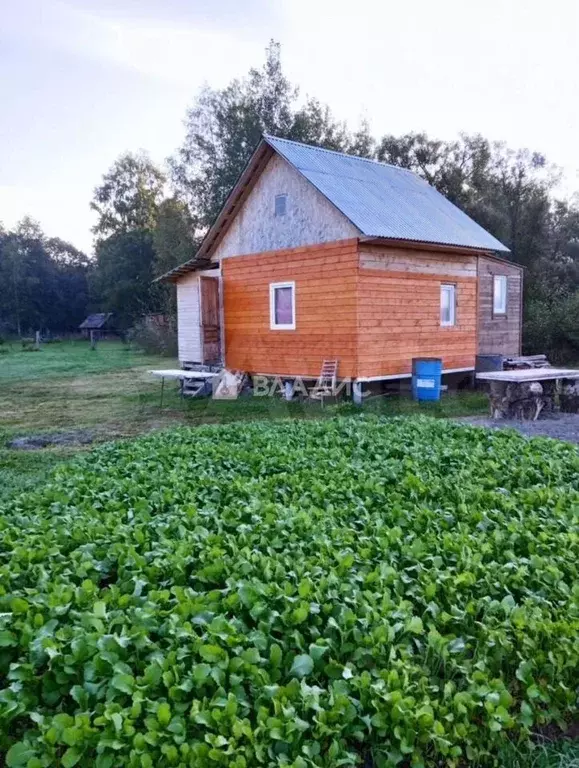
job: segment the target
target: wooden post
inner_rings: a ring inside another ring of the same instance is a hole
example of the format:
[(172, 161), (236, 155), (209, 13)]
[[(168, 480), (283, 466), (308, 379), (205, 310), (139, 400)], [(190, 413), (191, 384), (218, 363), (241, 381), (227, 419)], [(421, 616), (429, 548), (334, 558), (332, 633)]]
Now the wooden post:
[(96, 339), (94, 330), (90, 330), (90, 346), (91, 350), (95, 350), (96, 348)]
[(35, 334), (35, 346), (36, 350), (40, 350), (40, 348), (41, 336), (40, 331), (37, 330)]

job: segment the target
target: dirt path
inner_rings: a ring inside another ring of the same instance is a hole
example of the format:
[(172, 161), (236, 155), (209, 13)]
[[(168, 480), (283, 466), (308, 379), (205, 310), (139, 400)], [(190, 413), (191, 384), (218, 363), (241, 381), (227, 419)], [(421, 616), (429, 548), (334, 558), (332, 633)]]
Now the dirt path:
[(537, 421), (495, 420), (485, 417), (468, 417), (459, 420), (473, 425), (494, 428), (513, 428), (530, 437), (548, 437), (579, 444), (579, 414), (565, 414), (554, 415)]

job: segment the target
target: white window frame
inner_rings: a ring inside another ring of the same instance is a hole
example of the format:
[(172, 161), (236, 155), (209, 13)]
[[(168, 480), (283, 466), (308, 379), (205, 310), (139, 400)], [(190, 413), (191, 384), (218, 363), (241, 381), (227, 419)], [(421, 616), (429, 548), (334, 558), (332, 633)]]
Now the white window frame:
[[(508, 279), (506, 275), (495, 274), (493, 277), (493, 316), (503, 316), (507, 314), (508, 294)], [(504, 303), (501, 307), (497, 308), (497, 285), (502, 284), (504, 285)]]
[[(296, 326), (295, 293), (296, 295), (295, 285), (295, 281), (288, 281), (286, 282), (270, 283), (270, 330), (295, 330)], [(282, 288), (292, 288), (292, 323), (288, 324), (280, 324), (275, 322), (275, 294), (276, 290)]]
[[(454, 327), (456, 324), (456, 316), (457, 288), (455, 284), (445, 283), (447, 284), (441, 284), (440, 289), (440, 325), (443, 327)], [(443, 295), (445, 291), (449, 291), (451, 295), (450, 308), (450, 317), (448, 321), (443, 320), (442, 314), (443, 302)]]

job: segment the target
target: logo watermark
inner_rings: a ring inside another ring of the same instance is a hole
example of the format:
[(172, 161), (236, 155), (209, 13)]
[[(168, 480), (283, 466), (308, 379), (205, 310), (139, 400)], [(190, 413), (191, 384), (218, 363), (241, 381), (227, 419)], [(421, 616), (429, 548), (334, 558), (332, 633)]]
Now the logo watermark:
[[(354, 394), (356, 385), (354, 379), (347, 377), (338, 380), (334, 387), (328, 388), (319, 385), (317, 381), (311, 378), (256, 375), (247, 379), (247, 383), (251, 388), (254, 397), (272, 397), (281, 396), (288, 400), (298, 397), (310, 397), (313, 391), (317, 390), (330, 397), (350, 397)], [(218, 376), (213, 377), (211, 381), (213, 399), (236, 399), (244, 383), (244, 374), (238, 372), (224, 371)]]

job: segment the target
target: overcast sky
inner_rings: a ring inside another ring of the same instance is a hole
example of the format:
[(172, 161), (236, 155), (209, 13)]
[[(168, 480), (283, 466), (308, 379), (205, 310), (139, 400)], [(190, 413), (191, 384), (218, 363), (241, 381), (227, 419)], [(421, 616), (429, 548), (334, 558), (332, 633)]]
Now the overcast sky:
[(263, 62), (265, 46), (272, 37), (281, 42), (285, 72), (306, 93), (329, 103), (336, 116), (356, 125), (362, 116), (368, 119), (375, 134), (424, 130), (436, 137), (453, 138), (461, 131), (478, 132), (511, 145), (541, 151), (565, 170), (565, 193), (579, 189), (579, 2), (575, 0), (396, 0), (92, 0), (0, 0), (0, 221), (10, 227), (26, 213), (39, 220), (47, 234), (61, 237), (88, 251), (92, 246), (90, 201), (93, 188), (118, 155), (125, 150), (145, 149), (160, 163), (181, 143), (185, 110), (203, 83), (218, 87)]

